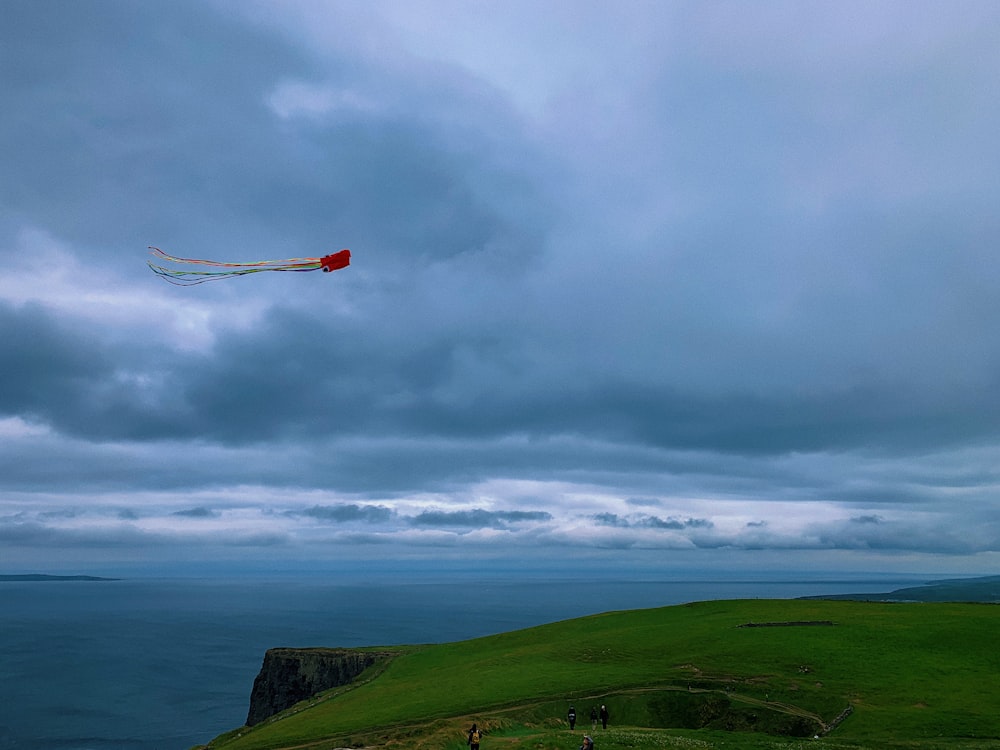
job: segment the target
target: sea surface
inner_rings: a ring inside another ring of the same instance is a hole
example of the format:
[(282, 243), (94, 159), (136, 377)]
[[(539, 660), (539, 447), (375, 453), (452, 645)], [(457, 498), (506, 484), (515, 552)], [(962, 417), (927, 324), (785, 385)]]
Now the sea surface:
[(245, 723), (252, 684), (268, 647), (354, 646), (450, 642), (600, 612), (730, 598), (782, 598), (839, 593), (880, 592), (918, 584), (920, 580), (883, 577), (835, 581), (598, 581), (534, 580), (518, 582), (461, 580), (427, 583), (345, 582), (311, 579), (127, 579), (112, 581), (0, 582), (0, 750), (186, 750)]

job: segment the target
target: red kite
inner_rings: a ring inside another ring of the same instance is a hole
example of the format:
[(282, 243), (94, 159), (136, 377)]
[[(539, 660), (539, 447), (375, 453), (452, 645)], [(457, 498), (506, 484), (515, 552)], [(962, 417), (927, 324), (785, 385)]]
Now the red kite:
[(236, 263), (174, 257), (155, 247), (150, 247), (151, 252), (158, 260), (181, 264), (193, 264), (223, 270), (185, 270), (168, 268), (147, 260), (147, 263), (156, 274), (168, 282), (178, 285), (193, 285), (226, 278), (265, 271), (302, 272), (319, 270), (330, 272), (347, 267), (350, 263), (350, 250), (344, 249), (332, 254), (317, 258), (300, 258), (240, 263)]

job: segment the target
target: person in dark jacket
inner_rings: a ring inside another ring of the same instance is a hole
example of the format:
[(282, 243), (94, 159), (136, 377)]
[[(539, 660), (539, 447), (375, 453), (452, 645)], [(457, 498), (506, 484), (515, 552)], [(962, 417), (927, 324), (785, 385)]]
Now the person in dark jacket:
[(572, 705), (569, 709), (567, 716), (571, 731), (575, 728), (576, 718), (576, 713), (575, 709)]
[(473, 723), (468, 733), (467, 743), (470, 749), (471, 750), (479, 750), (482, 732), (477, 728), (477, 724)]
[(592, 706), (590, 713), (590, 718), (592, 725), (592, 730), (596, 730), (597, 723), (598, 719), (598, 715), (597, 706)]
[(602, 728), (606, 730), (609, 717), (609, 713), (606, 707), (606, 705), (602, 705), (600, 711), (600, 717), (602, 724)]

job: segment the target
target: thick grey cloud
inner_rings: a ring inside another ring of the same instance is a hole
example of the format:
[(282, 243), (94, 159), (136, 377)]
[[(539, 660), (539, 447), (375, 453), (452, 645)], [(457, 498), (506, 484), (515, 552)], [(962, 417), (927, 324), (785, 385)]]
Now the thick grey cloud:
[(672, 517), (665, 519), (650, 515), (642, 515), (635, 517), (623, 517), (614, 513), (601, 513), (594, 516), (595, 522), (601, 525), (624, 528), (637, 527), (672, 530), (676, 531), (691, 528), (712, 528), (712, 522), (706, 519), (678, 519)]
[[(615, 8), (596, 2), (471, 8), (445, 0), (431, 14), (380, 1), (363, 6), (206, 2), (138, 7), (128, 2), (15, 2), (0, 26), (0, 139), (0, 409), (0, 534), (12, 544), (12, 566), (43, 548), (85, 549), (134, 563), (147, 547), (167, 561), (173, 548), (231, 560), (234, 548), (259, 546), (288, 559), (335, 558), (349, 549), (538, 551), (585, 547), (638, 555), (665, 550), (716, 563), (731, 551), (808, 551), (815, 566), (849, 552), (863, 565), (981, 570), (997, 560), (996, 505), (1000, 364), (996, 198), (1000, 195), (995, 33), (1000, 15), (990, 4), (966, 3), (949, 12), (926, 3), (830, 6), (657, 3)], [(353, 266), (335, 274), (264, 274), (182, 290), (161, 283), (143, 266), (147, 244), (184, 256), (239, 260), (312, 256), (351, 246)]]
[(542, 511), (489, 511), (481, 509), (476, 509), (468, 511), (424, 511), (412, 518), (411, 523), (417, 526), (428, 526), (436, 528), (445, 527), (499, 528), (508, 528), (512, 525), (525, 522), (549, 521), (553, 518), (549, 513)]
[(334, 506), (316, 506), (301, 511), (301, 515), (324, 521), (328, 521), (341, 523), (346, 522), (354, 522), (377, 523), (391, 521), (395, 514), (391, 509), (384, 506), (360, 506), (356, 504), (343, 504)]
[(185, 510), (175, 511), (172, 515), (193, 518), (213, 518), (217, 516), (215, 512), (208, 508), (202, 507), (198, 507)]

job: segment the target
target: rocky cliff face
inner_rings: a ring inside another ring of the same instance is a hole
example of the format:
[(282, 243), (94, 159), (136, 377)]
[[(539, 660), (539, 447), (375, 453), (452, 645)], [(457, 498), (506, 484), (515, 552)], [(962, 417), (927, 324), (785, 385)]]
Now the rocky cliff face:
[(369, 667), (394, 656), (394, 652), (377, 652), (346, 649), (312, 648), (305, 649), (287, 648), (273, 648), (265, 653), (262, 667), (254, 682), (251, 694), (249, 711), (246, 726), (253, 726), (305, 699), (331, 688), (348, 684)]

